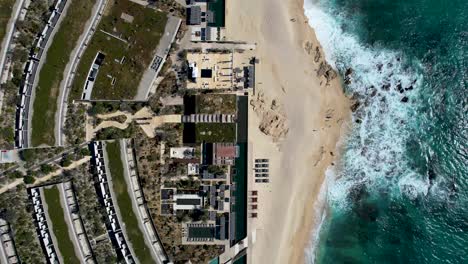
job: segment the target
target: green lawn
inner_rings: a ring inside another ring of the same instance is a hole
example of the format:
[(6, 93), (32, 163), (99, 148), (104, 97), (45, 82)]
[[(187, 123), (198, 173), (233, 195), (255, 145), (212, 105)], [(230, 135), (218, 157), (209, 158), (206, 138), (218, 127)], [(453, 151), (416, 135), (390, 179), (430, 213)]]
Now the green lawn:
[(60, 193), (56, 185), (50, 188), (44, 188), (45, 203), (47, 203), (49, 216), (52, 222), (52, 226), (53, 232), (57, 240), (57, 245), (55, 245), (64, 259), (64, 263), (71, 264), (80, 264), (79, 258), (74, 249), (74, 246), (68, 232), (68, 227), (65, 221), (64, 211), (61, 205), (60, 200)]
[(117, 202), (121, 215), (121, 220), (125, 226), (127, 236), (136, 255), (135, 257), (142, 263), (154, 263), (154, 260), (152, 259), (150, 250), (145, 243), (143, 234), (138, 225), (138, 220), (133, 210), (132, 205), (131, 198), (127, 190), (127, 185), (124, 176), (124, 169), (120, 153), (120, 145), (119, 141), (115, 141), (106, 143), (106, 150), (108, 158), (109, 167), (112, 180), (112, 187), (116, 196), (117, 196), (115, 202)]
[(55, 145), (54, 124), (55, 116), (57, 109), (57, 101), (59, 93), (59, 86), (63, 78), (65, 68), (70, 58), (70, 53), (77, 44), (78, 40), (84, 29), (86, 21), (91, 17), (93, 6), (96, 0), (81, 0), (79, 1), (71, 1), (70, 5), (67, 10), (65, 18), (63, 17), (59, 28), (54, 37), (47, 52), (44, 63), (39, 74), (38, 84), (35, 91), (35, 98), (33, 103), (32, 126), (32, 132), (31, 141), (33, 146), (38, 146), (42, 144)]
[(195, 125), (196, 142), (203, 142), (201, 141), (210, 142), (236, 142), (236, 123), (200, 123)]
[[(79, 64), (71, 92), (70, 99), (80, 99), (87, 76), (95, 57), (99, 51), (106, 55), (100, 68), (94, 84), (92, 95), (92, 99), (133, 99), (137, 92), (137, 88), (140, 80), (143, 74), (153, 59), (155, 50), (163, 34), (167, 20), (167, 14), (136, 4), (127, 0), (115, 1), (109, 9), (109, 13), (103, 17)], [(121, 18), (124, 13), (133, 17), (133, 21), (129, 22)], [(113, 78), (115, 78), (115, 84), (112, 85)]]
[(0, 0), (0, 42), (3, 41), (4, 35), (5, 37), (7, 25), (10, 18), (13, 14), (12, 12), (15, 1), (16, 0)]

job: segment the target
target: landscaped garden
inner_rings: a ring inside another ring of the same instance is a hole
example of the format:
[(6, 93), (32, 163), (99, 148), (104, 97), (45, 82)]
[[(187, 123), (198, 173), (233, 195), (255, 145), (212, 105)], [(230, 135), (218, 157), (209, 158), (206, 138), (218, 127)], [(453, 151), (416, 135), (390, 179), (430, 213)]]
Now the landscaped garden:
[(167, 20), (166, 13), (147, 8), (127, 0), (110, 2), (107, 10), (80, 61), (70, 95), (70, 99), (80, 99), (90, 69), (98, 52), (104, 53), (105, 57), (95, 79), (92, 94), (92, 99), (132, 99), (137, 93), (138, 83), (147, 67), (152, 63), (155, 50), (163, 34)]

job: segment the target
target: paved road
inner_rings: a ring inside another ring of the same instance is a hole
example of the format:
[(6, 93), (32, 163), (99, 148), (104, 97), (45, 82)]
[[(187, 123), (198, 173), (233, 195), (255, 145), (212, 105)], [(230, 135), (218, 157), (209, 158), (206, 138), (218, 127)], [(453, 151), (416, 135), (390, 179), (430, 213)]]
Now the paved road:
[(93, 9), (93, 14), (92, 19), (88, 22), (86, 31), (80, 36), (80, 44), (73, 50), (72, 55), (72, 63), (67, 65), (65, 71), (68, 71), (65, 79), (61, 81), (60, 87), (58, 105), (58, 110), (55, 116), (55, 131), (56, 145), (60, 146), (64, 146), (66, 143), (64, 132), (63, 134), (64, 129), (67, 111), (67, 102), (76, 69), (78, 65), (82, 55), (87, 45), (91, 39), (102, 16), (106, 2), (109, 0), (99, 0), (95, 5)]
[(169, 16), (166, 24), (164, 33), (157, 46), (155, 55), (151, 63), (143, 75), (139, 83), (137, 94), (133, 100), (147, 100), (151, 89), (151, 87), (155, 80), (166, 59), (179, 28), (181, 23), (181, 19), (173, 16)]

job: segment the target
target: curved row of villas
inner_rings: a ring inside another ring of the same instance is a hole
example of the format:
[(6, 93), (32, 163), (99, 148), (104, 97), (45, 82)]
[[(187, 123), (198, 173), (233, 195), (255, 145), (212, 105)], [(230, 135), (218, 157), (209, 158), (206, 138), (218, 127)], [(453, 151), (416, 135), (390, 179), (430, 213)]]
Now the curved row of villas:
[(97, 176), (97, 180), (99, 187), (99, 194), (104, 203), (108, 219), (110, 224), (111, 230), (109, 230), (109, 234), (114, 239), (118, 246), (118, 250), (127, 264), (132, 264), (136, 263), (134, 258), (127, 243), (121, 228), (113, 203), (109, 185), (107, 179), (105, 163), (104, 159), (103, 146), (101, 142), (93, 142), (92, 145), (93, 158), (92, 160), (96, 169)]
[(142, 189), (140, 185), (136, 171), (132, 168), (136, 168), (136, 164), (132, 146), (127, 144), (126, 139), (121, 140), (123, 148), (124, 148), (127, 156), (126, 161), (127, 165), (123, 165), (128, 169), (128, 180), (127, 184), (130, 185), (131, 192), (129, 193), (131, 198), (135, 204), (137, 209), (137, 215), (142, 225), (144, 232), (151, 247), (154, 252), (154, 254), (157, 259), (157, 263), (171, 263), (162, 245), (162, 243), (158, 235), (154, 226), (145, 202)]
[(28, 125), (31, 103), (31, 96), (33, 92), (33, 87), (40, 61), (43, 57), (44, 50), (61, 15), (65, 7), (67, 0), (57, 0), (47, 23), (42, 31), (37, 38), (34, 47), (31, 51), (30, 57), (26, 65), (24, 72), (24, 78), (20, 87), (19, 94), (20, 98), (16, 113), (15, 134), (15, 148), (29, 148), (28, 132), (29, 130)]
[(52, 264), (59, 263), (59, 258), (58, 260), (57, 252), (54, 246), (52, 239), (47, 222), (39, 188), (30, 188), (30, 194), (32, 198), (34, 210), (34, 216), (35, 220), (38, 230), (40, 243), (46, 255), (47, 261)]
[(74, 238), (78, 246), (80, 251), (81, 257), (85, 264), (96, 264), (92, 250), (88, 240), (84, 226), (79, 213), (79, 208), (73, 188), (72, 182), (68, 181), (58, 185), (63, 189), (61, 191), (64, 196), (65, 204), (67, 208), (64, 208), (71, 224), (71, 228), (74, 234)]
[(16, 249), (12, 234), (12, 231), (8, 222), (0, 217), (0, 247), (1, 263), (10, 264), (19, 264), (20, 262)]

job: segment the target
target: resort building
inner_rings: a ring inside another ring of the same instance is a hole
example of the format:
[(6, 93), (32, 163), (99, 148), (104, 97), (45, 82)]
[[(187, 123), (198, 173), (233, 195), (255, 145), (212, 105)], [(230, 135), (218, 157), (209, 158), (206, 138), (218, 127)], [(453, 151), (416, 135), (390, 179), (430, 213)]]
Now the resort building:
[(170, 150), (170, 158), (179, 159), (191, 159), (195, 157), (195, 148), (191, 147), (171, 147)]
[(96, 181), (98, 193), (103, 204), (104, 204), (107, 215), (110, 228), (108, 231), (110, 236), (117, 242), (115, 246), (116, 251), (123, 256), (125, 263), (130, 264), (136, 263), (131, 249), (128, 245), (119, 221), (119, 217), (114, 206), (109, 184), (107, 177), (107, 171), (102, 142), (91, 142), (92, 158), (92, 163), (97, 177)]
[(233, 66), (232, 64), (233, 60), (231, 52), (228, 51), (223, 53), (188, 53), (187, 58), (189, 73), (187, 87), (189, 89), (230, 89), (233, 85), (232, 80), (233, 74), (232, 70)]
[(237, 145), (233, 143), (202, 143), (202, 154), (203, 152), (202, 160), (203, 164), (210, 165), (234, 165), (236, 157), (239, 157), (239, 149)]
[(33, 188), (29, 190), (31, 200), (32, 200), (34, 211), (33, 213), (41, 245), (48, 263), (59, 263), (59, 259), (57, 253), (51, 234), (51, 232), (49, 228), (48, 221), (44, 208), (42, 198), (41, 188)]
[(191, 210), (200, 209), (203, 207), (204, 203), (204, 198), (197, 194), (176, 194), (173, 196), (174, 202), (174, 211), (181, 210)]
[(255, 79), (255, 59), (250, 52), (244, 51), (219, 50), (215, 52), (188, 52), (186, 56), (188, 68), (187, 89), (230, 90), (236, 91), (254, 87)]
[(2, 261), (3, 261), (7, 264), (18, 264), (20, 263), (15, 246), (11, 232), (12, 231), (10, 228), (9, 224), (5, 220), (0, 218), (0, 254)]
[(235, 144), (231, 143), (214, 143), (213, 146), (213, 164), (222, 165), (234, 165), (235, 160), (238, 156), (238, 148)]
[(207, 42), (220, 41), (224, 40), (225, 20), (225, 0), (188, 0), (187, 17), (187, 24), (190, 28), (191, 36), (191, 41), (198, 42)]

